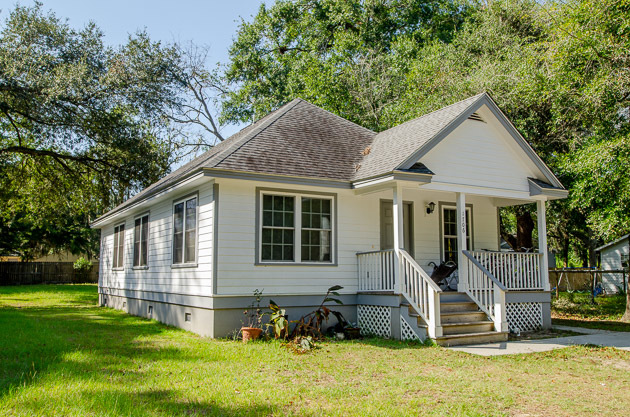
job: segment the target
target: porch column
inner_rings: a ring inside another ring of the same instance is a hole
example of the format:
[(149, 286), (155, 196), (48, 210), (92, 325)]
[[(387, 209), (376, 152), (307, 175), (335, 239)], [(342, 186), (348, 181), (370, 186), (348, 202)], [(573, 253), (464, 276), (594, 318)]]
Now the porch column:
[(398, 183), (393, 188), (393, 229), (395, 264), (395, 283), (396, 293), (401, 293), (403, 286), (400, 265), (401, 261), (399, 253), (400, 249), (404, 246), (403, 212), (403, 208), (402, 189)]
[(548, 272), (548, 254), (547, 239), (546, 216), (546, 208), (544, 200), (537, 200), (537, 209), (538, 243), (539, 251), (541, 254), (540, 272), (544, 291), (550, 291), (550, 286)]
[(458, 275), (459, 273), (458, 291), (464, 291), (468, 288), (467, 281), (467, 269), (463, 266), (466, 265), (465, 258), (462, 251), (467, 250), (466, 229), (467, 231), (466, 218), (466, 208), (465, 193), (456, 193), (456, 204), (457, 226), (457, 236), (458, 258)]

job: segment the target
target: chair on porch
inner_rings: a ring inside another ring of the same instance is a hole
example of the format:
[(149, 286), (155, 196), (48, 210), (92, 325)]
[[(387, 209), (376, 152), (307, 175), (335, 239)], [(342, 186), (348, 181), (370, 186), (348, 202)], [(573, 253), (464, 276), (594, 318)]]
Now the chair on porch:
[(433, 265), (433, 271), (431, 275), (431, 279), (443, 290), (457, 290), (457, 279), (456, 272), (458, 268), (456, 264), (451, 261), (447, 262), (443, 262), (438, 265), (435, 264), (435, 262), (430, 262), (429, 265)]

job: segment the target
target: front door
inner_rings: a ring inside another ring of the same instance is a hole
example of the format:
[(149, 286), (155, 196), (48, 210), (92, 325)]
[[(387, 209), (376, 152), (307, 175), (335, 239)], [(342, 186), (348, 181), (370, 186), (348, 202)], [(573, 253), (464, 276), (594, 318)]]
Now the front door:
[[(390, 200), (381, 200), (380, 214), (381, 234), (381, 250), (390, 249), (394, 248), (393, 209), (393, 202)], [(413, 240), (412, 229), (413, 231), (412, 202), (403, 202), (403, 217), (404, 249), (413, 256), (413, 249), (412, 244)]]

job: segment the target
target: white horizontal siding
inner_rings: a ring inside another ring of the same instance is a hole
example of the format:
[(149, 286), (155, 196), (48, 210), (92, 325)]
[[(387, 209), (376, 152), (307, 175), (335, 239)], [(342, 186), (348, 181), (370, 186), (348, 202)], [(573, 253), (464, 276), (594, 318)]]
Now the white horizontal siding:
[[(380, 249), (380, 199), (393, 199), (391, 190), (357, 197), (353, 190), (292, 186), (283, 186), (276, 183), (220, 179), (219, 184), (218, 283), (217, 293), (227, 295), (250, 295), (254, 289), (264, 289), (265, 294), (300, 294), (323, 293), (332, 285), (342, 285), (345, 292), (357, 292), (357, 252)], [(256, 187), (330, 193), (337, 193), (337, 266), (255, 265)], [(427, 216), (424, 205), (429, 202), (455, 202), (455, 193), (427, 192), (419, 188), (403, 190), (403, 200), (413, 202), (414, 244), (416, 260), (430, 272), (429, 261), (440, 262), (440, 231), (438, 210)], [(466, 202), (473, 204), (474, 247), (494, 250), (498, 249), (497, 211), (490, 198), (471, 197)]]
[[(194, 295), (211, 295), (213, 282), (213, 235), (214, 231), (213, 218), (214, 203), (213, 194), (213, 185), (210, 181), (193, 190), (188, 190), (155, 203), (149, 209), (148, 269), (133, 269), (133, 230), (135, 217), (147, 211), (143, 209), (126, 217), (124, 221), (125, 225), (124, 271), (116, 271), (112, 269), (113, 245), (113, 231), (115, 226), (122, 222), (118, 221), (107, 225), (102, 230), (101, 265), (101, 286), (110, 288)], [(198, 192), (198, 226), (198, 261), (196, 267), (172, 268), (172, 224), (173, 202), (177, 199), (193, 193)]]
[(470, 120), (466, 120), (419, 160), (436, 174), (432, 179), (432, 183), (442, 183), (455, 184), (529, 192), (528, 177), (536, 177), (541, 175), (537, 169), (532, 169), (531, 162), (522, 149), (518, 148), (513, 138), (502, 128), (497, 128), (494, 124)]
[[(629, 248), (627, 239), (614, 245), (608, 247), (601, 251), (600, 255), (601, 259), (601, 268), (604, 270), (618, 270), (622, 269), (621, 260), (621, 255), (628, 255)], [(608, 292), (617, 292), (623, 288), (622, 274), (612, 274), (603, 274), (602, 281), (604, 289)]]

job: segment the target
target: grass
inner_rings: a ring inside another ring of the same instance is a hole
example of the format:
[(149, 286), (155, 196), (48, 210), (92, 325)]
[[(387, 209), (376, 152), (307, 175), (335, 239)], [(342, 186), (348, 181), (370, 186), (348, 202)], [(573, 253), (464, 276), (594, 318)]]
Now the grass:
[(261, 416), (474, 415), (624, 415), (630, 406), (630, 352), (590, 346), (573, 347), (544, 353), (491, 357), (481, 357), (437, 347), (377, 339), (323, 343), (320, 349), (306, 355), (294, 355), (275, 341), (245, 344), (234, 341), (208, 339), (152, 321), (127, 315), (119, 311), (96, 307), (96, 287), (92, 285), (0, 287), (0, 415), (33, 416), (99, 416), (112, 415), (135, 416), (209, 415), (224, 416), (257, 415)]
[(615, 295), (595, 298), (595, 304), (591, 303), (591, 297), (589, 293), (566, 292), (562, 292), (558, 299), (552, 298), (552, 324), (582, 327), (615, 331), (623, 331), (630, 332), (630, 323), (625, 323), (620, 321), (625, 311), (626, 295)]

